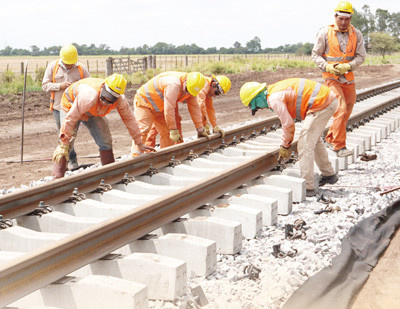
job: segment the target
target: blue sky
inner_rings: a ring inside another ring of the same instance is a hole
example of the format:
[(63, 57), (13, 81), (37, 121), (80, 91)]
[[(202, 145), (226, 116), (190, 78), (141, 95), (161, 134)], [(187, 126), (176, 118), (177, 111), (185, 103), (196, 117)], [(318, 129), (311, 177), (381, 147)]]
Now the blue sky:
[[(106, 44), (116, 50), (122, 47), (137, 47), (146, 44), (151, 46), (160, 41), (177, 45), (194, 43), (204, 48), (213, 47), (232, 47), (236, 40), (243, 45), (256, 36), (260, 37), (262, 47), (276, 47), (280, 45), (314, 41), (315, 35), (320, 28), (333, 21), (333, 12), (339, 0), (313, 0), (309, 1), (289, 0), (229, 0), (113, 0), (99, 0), (95, 1), (81, 0), (60, 1), (56, 0), (15, 0), (3, 6), (0, 12), (0, 50), (7, 46), (28, 49), (34, 44), (40, 48), (76, 42), (80, 44)], [(363, 5), (369, 5), (373, 13), (378, 7), (392, 12), (400, 12), (400, 0), (390, 0), (372, 1), (368, 0), (355, 0), (350, 2), (361, 12)]]

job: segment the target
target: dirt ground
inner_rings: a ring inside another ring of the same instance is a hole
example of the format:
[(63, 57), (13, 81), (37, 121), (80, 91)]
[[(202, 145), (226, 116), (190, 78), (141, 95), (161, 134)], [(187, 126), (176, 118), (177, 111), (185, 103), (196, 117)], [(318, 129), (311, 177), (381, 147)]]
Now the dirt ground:
[[(57, 144), (57, 134), (52, 113), (48, 111), (49, 94), (42, 92), (35, 92), (26, 94), (23, 147), (23, 159), (34, 161), (20, 163), (22, 138), (22, 94), (16, 95), (0, 95), (0, 190), (4, 188), (19, 187), (52, 174), (52, 165), (50, 158)], [(255, 81), (273, 83), (286, 78), (295, 77), (307, 78), (322, 82), (320, 71), (316, 69), (285, 69), (272, 72), (249, 73), (229, 75), (232, 82), (231, 91), (226, 95), (216, 98), (214, 102), (219, 126), (223, 128), (236, 123), (252, 119), (249, 110), (240, 103), (239, 90), (243, 83), (249, 81)], [(357, 89), (362, 89), (400, 79), (400, 65), (387, 65), (385, 66), (363, 66), (355, 72)], [(130, 153), (131, 139), (116, 111), (107, 116), (109, 120), (113, 141), (114, 152), (116, 157)], [(79, 164), (92, 163), (97, 163), (99, 158), (82, 158), (82, 156), (96, 156), (98, 152), (97, 147), (85, 127), (81, 125), (75, 145), (78, 156)], [(190, 120), (186, 107), (182, 105), (180, 109), (183, 119), (183, 128), (184, 136), (191, 136), (195, 134), (194, 128)], [(140, 85), (128, 85), (127, 98), (131, 104), (134, 94)], [(379, 280), (372, 284), (373, 293), (370, 293), (370, 297), (376, 295), (374, 289), (382, 284)], [(380, 270), (377, 275), (379, 279), (386, 276), (387, 272)], [(260, 118), (268, 114), (261, 110), (256, 116)], [(369, 298), (359, 297), (359, 301), (364, 299), (369, 303)], [(368, 308), (364, 302), (359, 308)], [(16, 163), (9, 163), (9, 161), (16, 161)]]
[[(57, 145), (57, 134), (52, 113), (48, 111), (49, 101), (49, 94), (44, 92), (31, 92), (26, 94), (24, 113), (23, 164), (20, 163), (22, 146), (22, 104), (23, 98), (22, 94), (14, 95), (0, 95), (0, 189), (28, 185), (31, 181), (52, 175), (52, 165), (50, 159), (53, 152)], [(218, 124), (223, 128), (235, 123), (253, 119), (249, 111), (240, 103), (239, 90), (243, 83), (249, 81), (255, 81), (273, 83), (286, 78), (295, 77), (310, 78), (321, 82), (322, 78), (318, 69), (285, 69), (272, 72), (249, 73), (229, 75), (232, 82), (232, 87), (229, 93), (214, 100)], [(398, 79), (400, 75), (400, 66), (388, 65), (386, 66), (363, 66), (355, 72), (358, 90)], [(130, 153), (131, 139), (117, 112), (113, 111), (107, 117), (110, 123), (110, 127), (113, 138), (113, 146), (116, 157)], [(98, 163), (99, 158), (82, 158), (82, 156), (98, 156), (98, 149), (85, 126), (81, 126), (75, 144), (79, 164)], [(194, 128), (185, 106), (181, 105), (180, 110), (182, 115), (184, 136), (191, 136), (195, 134)], [(134, 94), (140, 85), (133, 85), (129, 84), (126, 95), (129, 103), (133, 101)], [(256, 116), (261, 118), (267, 114), (263, 111), (259, 111)], [(8, 163), (13, 160), (17, 163)]]

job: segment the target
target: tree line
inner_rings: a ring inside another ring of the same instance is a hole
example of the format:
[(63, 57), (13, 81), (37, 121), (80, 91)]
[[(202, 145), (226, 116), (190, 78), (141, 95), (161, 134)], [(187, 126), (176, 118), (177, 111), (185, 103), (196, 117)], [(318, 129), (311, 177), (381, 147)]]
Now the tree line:
[[(229, 48), (223, 47), (219, 48), (211, 47), (205, 49), (194, 44), (189, 45), (187, 44), (176, 46), (172, 44), (161, 42), (156, 43), (154, 46), (143, 45), (138, 47), (122, 47), (118, 50), (114, 50), (104, 43), (97, 46), (94, 44), (87, 45), (74, 43), (80, 55), (149, 55), (153, 54), (157, 55), (194, 54), (255, 54), (259, 53), (268, 54), (287, 54), (310, 55), (313, 47), (313, 43), (299, 43), (282, 45), (276, 48), (262, 48), (260, 38), (256, 36), (244, 45), (237, 41)], [(368, 5), (364, 5), (359, 13), (356, 9), (351, 23), (362, 32), (368, 50), (374, 50), (381, 53), (384, 57), (386, 53), (393, 51), (399, 50), (400, 22), (400, 13), (391, 13), (386, 10), (379, 9), (373, 14)], [(25, 49), (15, 49), (9, 46), (0, 51), (0, 56), (57, 56), (62, 46), (53, 46), (40, 49), (37, 45), (32, 45), (29, 50)]]

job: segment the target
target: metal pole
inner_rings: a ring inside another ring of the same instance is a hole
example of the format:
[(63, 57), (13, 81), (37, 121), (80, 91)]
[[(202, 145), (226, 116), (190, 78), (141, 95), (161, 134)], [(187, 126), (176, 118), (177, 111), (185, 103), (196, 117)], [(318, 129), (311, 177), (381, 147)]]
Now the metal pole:
[(28, 62), (26, 59), (25, 63), (24, 80), (23, 94), (22, 111), (22, 124), (21, 129), (22, 127), (21, 138), (21, 160), (20, 162), (22, 165), (23, 161), (23, 153), (24, 135), (24, 112), (25, 102), (26, 86), (26, 82), (27, 72)]

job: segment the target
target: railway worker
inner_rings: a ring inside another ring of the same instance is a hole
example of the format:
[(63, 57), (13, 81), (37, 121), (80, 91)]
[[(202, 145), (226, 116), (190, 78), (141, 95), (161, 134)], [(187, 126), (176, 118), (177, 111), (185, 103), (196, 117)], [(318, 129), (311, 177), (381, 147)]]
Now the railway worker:
[[(52, 111), (54, 116), (58, 134), (59, 134), (61, 125), (60, 112), (60, 106), (61, 98), (65, 89), (72, 84), (72, 83), (81, 79), (90, 77), (90, 74), (85, 66), (78, 62), (78, 53), (76, 47), (73, 45), (64, 45), (60, 51), (60, 58), (49, 63), (45, 71), (42, 83), (42, 90), (50, 92), (50, 111)], [(77, 156), (73, 146), (73, 139), (70, 144), (69, 162), (71, 170), (78, 167)]]
[(340, 1), (335, 10), (335, 23), (321, 29), (317, 35), (316, 41), (312, 51), (312, 58), (316, 65), (323, 71), (322, 75), (325, 80), (324, 84), (334, 91), (338, 98), (339, 106), (333, 117), (333, 122), (325, 138), (327, 143), (328, 147), (336, 152), (337, 156), (342, 157), (348, 156), (354, 153), (346, 148), (346, 124), (352, 112), (356, 99), (356, 91), (353, 71), (364, 62), (366, 54), (362, 33), (351, 24), (352, 13), (354, 13), (352, 5), (347, 1)]
[(337, 182), (338, 178), (335, 173), (332, 165), (328, 158), (328, 154), (321, 137), (328, 121), (337, 109), (338, 101), (334, 92), (327, 87), (312, 80), (296, 78), (289, 78), (267, 86), (267, 83), (247, 82), (241, 87), (240, 94), (241, 101), (247, 107), (251, 108), (253, 117), (258, 109), (268, 108), (277, 114), (281, 122), (283, 131), (278, 160), (281, 162), (287, 160), (291, 154), (290, 147), (294, 138), (295, 126), (293, 119), (304, 119), (297, 146), (299, 157), (301, 176), (306, 182), (306, 195), (309, 197), (317, 194), (314, 184), (314, 159), (322, 174), (318, 184), (321, 186), (327, 183), (333, 184)]
[(213, 133), (219, 133), (223, 139), (225, 132), (220, 128), (217, 125), (214, 106), (213, 105), (213, 98), (220, 95), (225, 94), (230, 90), (231, 86), (231, 82), (228, 77), (223, 75), (215, 76), (212, 73), (211, 77), (207, 77), (206, 80), (205, 85), (200, 92), (197, 97), (197, 101), (201, 109), (202, 115), (203, 124), (205, 128), (207, 133), (210, 134), (210, 124), (213, 128)]
[[(202, 123), (201, 111), (199, 105), (197, 104), (196, 97), (205, 84), (205, 78), (201, 73), (195, 72), (188, 73), (182, 72), (164, 72), (154, 77), (139, 88), (134, 98), (134, 113), (139, 125), (141, 133), (142, 143), (145, 144), (149, 132), (154, 122), (154, 124), (160, 136), (160, 144), (161, 148), (167, 147), (184, 140), (179, 130), (179, 123), (177, 123), (178, 111), (178, 102), (186, 102), (192, 121), (193, 121), (199, 137), (204, 137), (209, 138)], [(132, 156), (142, 153), (136, 146), (132, 144)]]
[(119, 74), (113, 74), (105, 79), (95, 78), (89, 78), (78, 81), (70, 85), (65, 91), (62, 97), (61, 104), (61, 116), (63, 120), (60, 132), (60, 143), (54, 152), (53, 157), (54, 166), (53, 171), (53, 175), (57, 178), (63, 177), (65, 172), (65, 166), (68, 159), (69, 145), (70, 141), (76, 134), (76, 126), (79, 120), (87, 127), (99, 148), (101, 163), (104, 165), (114, 162), (114, 158), (112, 146), (112, 139), (109, 128), (107, 119), (105, 117), (111, 110), (116, 109), (138, 149), (142, 152), (147, 150), (154, 151), (154, 148), (142, 144), (139, 128), (132, 111), (124, 95), (127, 82), (125, 78)]
[[(207, 134), (211, 134), (210, 123), (213, 129), (213, 133), (219, 133), (223, 139), (225, 132), (220, 128), (217, 125), (214, 106), (213, 105), (213, 98), (220, 95), (225, 94), (229, 91), (231, 87), (231, 83), (230, 79), (226, 76), (221, 75), (215, 76), (213, 75), (209, 77), (205, 77), (205, 84), (204, 86), (197, 96), (197, 102), (200, 107), (202, 115), (202, 122)], [(157, 130), (154, 123), (147, 136), (146, 145), (154, 147), (156, 142)], [(176, 113), (176, 119), (177, 127), (182, 137), (181, 121), (181, 117), (179, 114), (179, 110)]]

